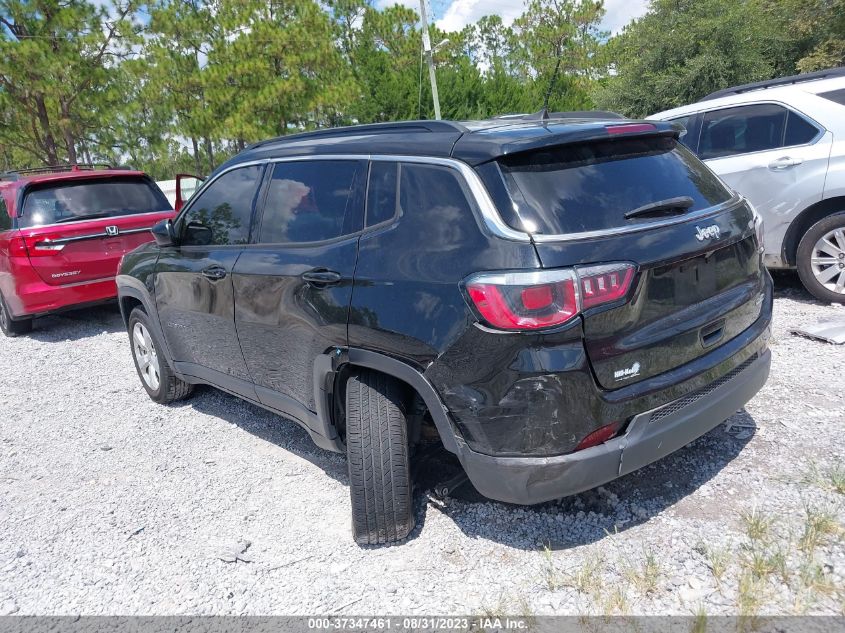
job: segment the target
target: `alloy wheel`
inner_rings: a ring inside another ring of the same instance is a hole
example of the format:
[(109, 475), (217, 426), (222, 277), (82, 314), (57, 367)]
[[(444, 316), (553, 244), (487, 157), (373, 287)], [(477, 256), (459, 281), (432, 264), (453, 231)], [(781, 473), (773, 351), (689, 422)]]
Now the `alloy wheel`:
[(841, 294), (845, 294), (845, 228), (837, 228), (823, 235), (814, 245), (811, 257), (811, 269), (817, 281), (830, 291)]
[(160, 385), (160, 366), (156, 351), (148, 330), (142, 323), (135, 323), (132, 336), (133, 348), (135, 356), (142, 378), (148, 387), (153, 391), (157, 391)]

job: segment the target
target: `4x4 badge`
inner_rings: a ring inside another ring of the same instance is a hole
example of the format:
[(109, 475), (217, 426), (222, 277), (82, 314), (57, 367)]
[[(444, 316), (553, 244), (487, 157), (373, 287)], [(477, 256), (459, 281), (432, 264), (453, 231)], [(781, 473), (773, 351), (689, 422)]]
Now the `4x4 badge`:
[(714, 224), (703, 228), (696, 226), (696, 239), (703, 242), (706, 239), (718, 239), (720, 236), (720, 229), (718, 225)]
[(111, 237), (120, 235), (119, 234), (119, 227), (117, 226), (106, 226), (105, 229), (106, 235)]

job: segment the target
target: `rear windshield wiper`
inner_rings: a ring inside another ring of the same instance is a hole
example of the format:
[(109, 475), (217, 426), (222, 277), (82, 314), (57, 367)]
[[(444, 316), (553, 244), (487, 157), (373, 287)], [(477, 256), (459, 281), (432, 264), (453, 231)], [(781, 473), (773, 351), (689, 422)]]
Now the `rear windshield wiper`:
[(694, 204), (694, 200), (688, 196), (680, 196), (647, 204), (632, 210), (625, 213), (624, 218), (629, 219), (637, 217), (683, 213)]
[(111, 214), (104, 212), (99, 212), (101, 213), (81, 214), (59, 219), (54, 222), (56, 223), (60, 223), (76, 221), (80, 220), (93, 219), (107, 217)]

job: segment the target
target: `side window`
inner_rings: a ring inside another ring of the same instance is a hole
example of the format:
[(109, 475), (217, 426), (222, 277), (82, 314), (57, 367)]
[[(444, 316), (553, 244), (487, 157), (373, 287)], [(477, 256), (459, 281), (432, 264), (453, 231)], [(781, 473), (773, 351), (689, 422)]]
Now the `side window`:
[(10, 230), (12, 225), (11, 218), (9, 217), (5, 201), (1, 195), (0, 198), (0, 232), (2, 232)]
[(182, 244), (186, 246), (231, 245), (246, 244), (248, 240), (252, 213), (260, 182), (262, 170), (261, 164), (231, 170), (217, 179), (195, 199), (181, 220)]
[(462, 218), (471, 217), (472, 209), (456, 172), (452, 169), (446, 167), (408, 163), (403, 163), (401, 167), (399, 205), (400, 203), (400, 213), (414, 213), (430, 222), (442, 226), (451, 227), (460, 223)]
[(690, 121), (691, 115), (687, 115), (685, 116), (676, 118), (668, 120), (672, 123), (677, 123), (683, 126), (684, 130), (680, 133), (679, 137), (679, 141), (687, 147), (693, 149), (689, 143), (688, 132), (688, 125)]
[(801, 116), (790, 110), (788, 114), (784, 142), (785, 147), (807, 144), (817, 136), (820, 130), (814, 125)]
[(398, 208), (399, 174), (399, 164), (392, 162), (374, 161), (370, 170), (366, 214), (366, 226), (370, 227), (392, 219), (397, 215)]
[(705, 114), (700, 138), (699, 153), (702, 159), (708, 159), (766, 150), (782, 147), (787, 115), (786, 108), (773, 104), (756, 104), (712, 111)]
[(329, 240), (360, 230), (360, 211), (354, 194), (356, 179), (367, 163), (361, 161), (343, 160), (318, 160), (310, 161), (276, 163), (274, 168), (264, 208), (259, 237), (260, 243), (299, 243)]

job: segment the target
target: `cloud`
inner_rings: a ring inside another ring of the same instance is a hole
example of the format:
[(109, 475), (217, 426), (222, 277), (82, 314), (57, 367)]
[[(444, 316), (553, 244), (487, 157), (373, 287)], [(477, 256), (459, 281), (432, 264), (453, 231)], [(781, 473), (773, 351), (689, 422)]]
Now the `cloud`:
[(527, 3), (523, 0), (453, 0), (444, 13), (437, 21), (437, 27), (448, 32), (457, 31), (487, 15), (499, 15), (505, 25), (509, 25), (516, 18), (522, 14)]
[(387, 8), (398, 4), (404, 6), (414, 9), (419, 13), (419, 0), (376, 0), (375, 7), (380, 10), (383, 10)]
[(605, 0), (605, 5), (606, 13), (601, 25), (601, 30), (610, 31), (612, 35), (617, 35), (628, 24), (633, 20), (644, 15), (648, 8), (649, 0)]
[[(437, 28), (450, 32), (459, 31), (467, 25), (475, 22), (483, 16), (495, 14), (501, 17), (505, 25), (509, 25), (524, 12), (528, 0), (450, 0), (441, 1), (428, 3), (435, 13), (428, 18), (436, 21)], [(601, 30), (608, 31), (615, 35), (634, 19), (640, 17), (647, 11), (650, 0), (605, 0), (606, 14), (600, 26)], [(400, 4), (419, 11), (419, 0), (376, 0), (375, 5), (379, 10), (395, 4)]]

